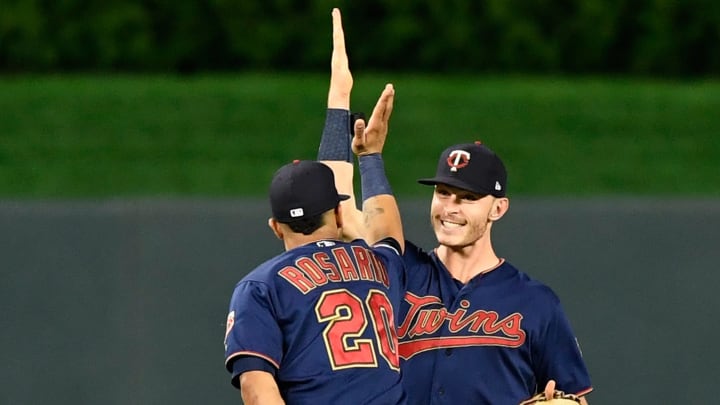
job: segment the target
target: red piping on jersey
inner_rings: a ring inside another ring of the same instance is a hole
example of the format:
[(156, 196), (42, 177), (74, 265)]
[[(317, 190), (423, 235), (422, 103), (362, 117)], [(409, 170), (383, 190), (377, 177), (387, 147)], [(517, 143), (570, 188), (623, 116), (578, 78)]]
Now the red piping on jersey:
[(593, 391), (593, 387), (589, 387), (575, 394), (576, 396), (580, 397), (584, 396)]
[(250, 356), (262, 358), (262, 359), (267, 361), (273, 365), (276, 369), (280, 368), (279, 364), (271, 358), (263, 354), (255, 352), (249, 351), (241, 351), (230, 354), (225, 360), (226, 367), (233, 358), (240, 356)]

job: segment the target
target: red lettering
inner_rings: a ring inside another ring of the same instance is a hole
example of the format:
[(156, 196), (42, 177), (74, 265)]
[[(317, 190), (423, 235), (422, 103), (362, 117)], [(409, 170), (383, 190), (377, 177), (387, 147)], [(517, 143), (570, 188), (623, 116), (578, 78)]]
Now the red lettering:
[(501, 325), (500, 326), (504, 333), (510, 336), (518, 336), (524, 341), (525, 337), (525, 333), (523, 329), (521, 329), (521, 323), (523, 318), (522, 314), (518, 313), (514, 313), (497, 323)]
[(336, 282), (342, 281), (340, 274), (336, 266), (330, 261), (330, 257), (327, 253), (323, 252), (318, 252), (313, 255), (314, 259), (319, 266), (327, 273), (327, 277), (329, 281)]
[(343, 248), (336, 248), (332, 250), (332, 251), (339, 266), (341, 275), (344, 281), (359, 280), (359, 276), (357, 270), (354, 265), (347, 251)]
[(368, 250), (360, 246), (353, 246), (352, 249), (358, 268), (360, 277), (363, 280), (373, 280), (373, 269), (371, 268), (370, 255), (373, 255)]
[(286, 266), (278, 272), (279, 275), (288, 281), (304, 294), (305, 294), (315, 288), (315, 286), (301, 271), (296, 268), (292, 266)]
[(442, 304), (439, 298), (430, 296), (424, 297), (420, 297), (408, 292), (405, 296), (405, 300), (410, 304), (410, 308), (404, 320), (398, 329), (398, 334), (399, 338), (405, 337), (410, 328), (412, 320), (415, 318), (422, 307), (432, 304)]
[[(407, 293), (405, 299), (410, 305), (407, 315), (398, 329), (398, 335), (401, 339), (409, 337), (413, 339), (400, 343), (400, 354), (405, 360), (421, 352), (442, 348), (494, 345), (514, 348), (522, 346), (526, 340), (526, 333), (521, 326), (523, 316), (519, 313), (513, 313), (500, 320), (498, 312), (479, 310), (468, 313), (470, 303), (467, 299), (460, 302), (460, 308), (451, 313), (444, 308), (440, 299), (432, 296), (422, 297)], [(415, 337), (437, 333), (446, 320), (448, 324), (448, 330), (453, 336), (422, 338)], [(465, 336), (461, 336), (464, 329), (466, 331)]]
[(493, 328), (489, 327), (488, 324), (492, 325), (498, 318), (497, 313), (478, 310), (466, 317), (466, 310), (462, 309), (458, 309), (457, 311), (449, 316), (449, 323), (448, 327), (451, 333), (456, 333), (470, 325), (468, 329), (471, 333), (476, 333), (482, 329), (486, 333), (495, 333), (488, 330)]
[(440, 329), (446, 318), (447, 312), (444, 308), (440, 309), (435, 309), (423, 310), (419, 312), (417, 320), (413, 328), (410, 330), (409, 337), (419, 336), (427, 334), (432, 334), (436, 332)]
[(318, 265), (311, 259), (307, 257), (303, 257), (296, 261), (295, 265), (303, 271), (312, 281), (316, 286), (320, 286), (326, 284), (328, 281), (327, 277), (322, 271)]

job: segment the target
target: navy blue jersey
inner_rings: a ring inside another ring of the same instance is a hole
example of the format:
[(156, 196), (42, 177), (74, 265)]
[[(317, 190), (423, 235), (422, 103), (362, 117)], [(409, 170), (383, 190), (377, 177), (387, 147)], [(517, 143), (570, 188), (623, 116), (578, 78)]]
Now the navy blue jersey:
[(396, 329), (398, 316), (397, 309), (404, 293), (403, 261), (393, 244), (381, 243), (371, 248), (361, 239), (350, 243), (323, 240), (292, 249), (260, 265), (237, 284), (231, 299), (225, 342), (226, 367), (233, 374), (232, 381), (237, 388), (239, 373), (250, 370), (265, 370), (274, 374), (281, 393), (287, 404), (405, 404), (405, 396), (401, 379)]
[(459, 404), (516, 405), (544, 388), (549, 379), (555, 379), (558, 389), (569, 393), (584, 394), (591, 390), (591, 382), (574, 335), (557, 297), (550, 288), (521, 272), (504, 260), (493, 270), (477, 276), (464, 285), (453, 278), (434, 252), (427, 253), (407, 241), (404, 257), (407, 274), (407, 293), (400, 310), (399, 328), (400, 352), (409, 404)]

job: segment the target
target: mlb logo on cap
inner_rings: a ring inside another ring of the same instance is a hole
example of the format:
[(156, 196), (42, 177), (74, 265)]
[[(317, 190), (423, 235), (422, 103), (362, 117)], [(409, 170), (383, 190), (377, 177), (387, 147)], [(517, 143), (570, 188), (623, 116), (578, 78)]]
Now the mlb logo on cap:
[(504, 164), (494, 152), (478, 141), (478, 142), (454, 145), (446, 149), (440, 156), (435, 177), (417, 180), (419, 183), (428, 185), (445, 184), (483, 195), (492, 195), (496, 197), (504, 197), (506, 193), (507, 174)]
[(275, 173), (270, 186), (270, 203), (273, 217), (279, 222), (287, 223), (313, 217), (335, 208), (342, 201), (351, 197), (338, 193), (336, 188), (332, 170), (324, 164), (316, 161), (303, 161), (297, 160), (282, 167)]
[(450, 152), (448, 157), (447, 162), (452, 172), (457, 172), (458, 168), (462, 168), (468, 165), (471, 156), (469, 152), (462, 150), (457, 149)]

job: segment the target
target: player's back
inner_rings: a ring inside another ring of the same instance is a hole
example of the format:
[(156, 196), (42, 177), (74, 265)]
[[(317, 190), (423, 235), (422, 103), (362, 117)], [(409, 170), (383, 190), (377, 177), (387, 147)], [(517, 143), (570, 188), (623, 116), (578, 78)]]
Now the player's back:
[(228, 342), (230, 352), (254, 353), (277, 366), (276, 379), (282, 394), (288, 404), (320, 403), (335, 404), (401, 404), (406, 402), (400, 378), (395, 327), (396, 311), (403, 292), (400, 271), (392, 267), (402, 265), (402, 259), (389, 248), (370, 249), (362, 240), (348, 243), (325, 240), (292, 249), (264, 263), (240, 282), (233, 296), (233, 302), (241, 302), (243, 294), (257, 295), (269, 308), (247, 318), (235, 316), (238, 321), (247, 323)]

